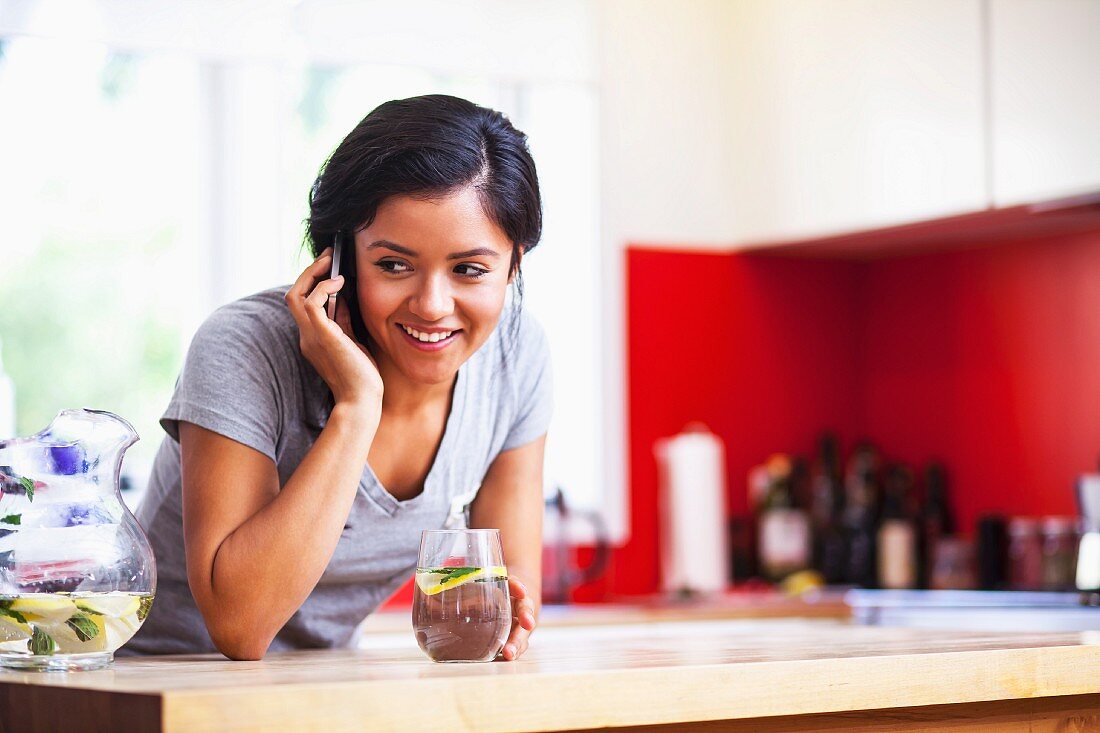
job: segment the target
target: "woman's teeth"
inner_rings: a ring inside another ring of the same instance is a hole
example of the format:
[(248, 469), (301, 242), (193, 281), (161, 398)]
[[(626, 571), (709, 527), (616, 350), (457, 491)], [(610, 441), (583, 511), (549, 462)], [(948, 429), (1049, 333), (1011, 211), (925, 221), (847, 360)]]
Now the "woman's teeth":
[(454, 333), (454, 331), (440, 332), (429, 334), (422, 333), (409, 327), (402, 325), (404, 331), (421, 342), (432, 343), (446, 339)]

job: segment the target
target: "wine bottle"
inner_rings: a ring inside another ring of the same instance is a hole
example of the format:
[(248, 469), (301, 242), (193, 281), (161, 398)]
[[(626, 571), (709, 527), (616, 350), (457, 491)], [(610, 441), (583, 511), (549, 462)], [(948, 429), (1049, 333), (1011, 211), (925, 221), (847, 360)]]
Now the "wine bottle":
[(955, 534), (955, 522), (947, 494), (947, 481), (945, 469), (941, 463), (934, 462), (927, 465), (925, 472), (925, 500), (920, 513), (920, 536), (919, 540), (920, 550), (918, 573), (920, 588), (930, 588), (930, 574), (936, 548), (941, 538)]
[(913, 483), (912, 473), (903, 465), (893, 465), (888, 470), (884, 487), (882, 516), (877, 535), (877, 558), (879, 587), (891, 589), (914, 589), (918, 583), (918, 562), (917, 523), (910, 508)]
[(759, 554), (760, 570), (765, 578), (776, 582), (795, 572), (809, 567), (810, 557), (810, 529), (808, 513), (798, 505), (798, 481), (802, 472), (787, 456), (777, 455), (768, 460), (768, 485), (759, 519)]
[(842, 583), (845, 579), (846, 545), (841, 520), (844, 507), (844, 496), (837, 441), (834, 435), (826, 433), (820, 437), (818, 449), (818, 456), (811, 484), (811, 515), (813, 534), (813, 566), (828, 584)]
[(876, 523), (877, 519), (879, 457), (875, 448), (868, 443), (862, 443), (856, 450), (850, 462), (845, 481), (845, 507), (843, 519), (847, 556), (845, 579), (848, 583), (872, 589), (877, 583), (876, 547), (877, 543)]

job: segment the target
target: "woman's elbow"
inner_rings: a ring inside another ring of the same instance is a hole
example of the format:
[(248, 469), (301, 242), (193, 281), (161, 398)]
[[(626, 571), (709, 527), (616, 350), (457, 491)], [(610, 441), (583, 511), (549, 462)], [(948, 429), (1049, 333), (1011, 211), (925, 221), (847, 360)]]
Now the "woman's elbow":
[(257, 661), (262, 659), (266, 654), (272, 640), (270, 636), (258, 634), (254, 629), (240, 628), (217, 628), (208, 623), (208, 629), (213, 643), (217, 650), (229, 659), (236, 661)]

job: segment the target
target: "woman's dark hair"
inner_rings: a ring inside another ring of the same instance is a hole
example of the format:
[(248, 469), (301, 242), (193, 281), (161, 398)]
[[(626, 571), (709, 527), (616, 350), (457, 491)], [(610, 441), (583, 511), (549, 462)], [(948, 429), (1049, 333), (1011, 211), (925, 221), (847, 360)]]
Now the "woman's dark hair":
[(542, 233), (542, 206), (535, 164), (529, 152), (526, 135), (515, 128), (504, 114), (449, 95), (427, 95), (386, 102), (369, 113), (342, 141), (322, 167), (309, 195), (310, 213), (307, 223), (306, 242), (315, 258), (342, 232), (347, 246), (357, 230), (372, 223), (381, 203), (390, 196), (407, 195), (431, 199), (445, 196), (471, 185), (476, 189), (487, 217), (499, 226), (513, 244), (510, 271), (518, 295), (513, 316), (518, 316), (523, 291), (519, 256), (537, 246)]

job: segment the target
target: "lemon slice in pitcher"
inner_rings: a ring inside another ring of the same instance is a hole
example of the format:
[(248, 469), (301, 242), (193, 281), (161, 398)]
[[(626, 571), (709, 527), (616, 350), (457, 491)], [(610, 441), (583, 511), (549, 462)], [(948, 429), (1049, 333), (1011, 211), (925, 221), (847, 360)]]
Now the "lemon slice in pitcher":
[(32, 636), (33, 630), (31, 626), (25, 622), (19, 620), (13, 616), (0, 614), (0, 643), (12, 641), (20, 641), (28, 639)]
[(69, 597), (43, 594), (17, 597), (10, 602), (9, 609), (22, 614), (27, 621), (38, 623), (38, 625), (63, 623), (79, 610)]
[(91, 614), (77, 613), (64, 622), (47, 625), (40, 625), (40, 629), (47, 633), (53, 639), (57, 646), (56, 652), (66, 654), (89, 653), (108, 650), (107, 636), (105, 632), (106, 617)]
[(508, 576), (506, 566), (493, 566), (489, 567), (448, 567), (417, 569), (415, 577), (417, 586), (421, 592), (427, 595), (434, 595), (470, 582), (483, 579), (497, 579), (506, 580)]
[(115, 595), (111, 594), (94, 597), (82, 597), (75, 600), (75, 604), (79, 609), (88, 613), (118, 618), (138, 613), (140, 605), (140, 599), (136, 596), (127, 594), (123, 595)]

